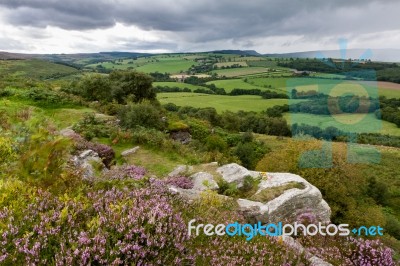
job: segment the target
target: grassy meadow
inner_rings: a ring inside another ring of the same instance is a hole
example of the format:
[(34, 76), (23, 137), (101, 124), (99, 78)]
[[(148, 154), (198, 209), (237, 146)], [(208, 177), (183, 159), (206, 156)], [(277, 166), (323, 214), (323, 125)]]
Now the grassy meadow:
[(42, 79), (46, 79), (57, 78), (65, 76), (72, 75), (78, 73), (77, 69), (71, 67), (42, 60), (32, 59), (30, 60), (0, 60), (0, 76), (2, 75), (7, 76), (5, 75), (11, 76), (16, 78), (21, 77), (25, 78)]
[(283, 116), (288, 122), (290, 124), (298, 123), (299, 124), (303, 123), (308, 125), (315, 126), (322, 128), (326, 128), (332, 126), (337, 128), (346, 132), (363, 133), (378, 133), (388, 135), (400, 136), (400, 131), (398, 127), (394, 124), (383, 120), (377, 119), (373, 113), (367, 114), (343, 114), (330, 116), (324, 115), (319, 115), (299, 113), (287, 113)]
[[(173, 103), (179, 106), (192, 106), (198, 108), (213, 107), (218, 111), (216, 112), (231, 111), (235, 112), (240, 110), (247, 111), (252, 111), (257, 112), (264, 111), (269, 108), (277, 105), (281, 105), (288, 104), (288, 99), (263, 99), (259, 96), (250, 95), (234, 96), (216, 95), (193, 93), (178, 93), (158, 93), (157, 98), (162, 104)], [(301, 101), (300, 99), (295, 101)]]

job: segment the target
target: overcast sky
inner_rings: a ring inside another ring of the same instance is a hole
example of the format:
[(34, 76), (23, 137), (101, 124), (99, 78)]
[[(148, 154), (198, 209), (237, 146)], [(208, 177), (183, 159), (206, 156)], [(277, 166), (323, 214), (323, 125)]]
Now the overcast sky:
[(0, 50), (12, 52), (45, 53), (64, 53), (114, 51), (162, 52), (205, 51), (223, 49), (249, 49), (264, 53), (273, 53), (318, 50), (323, 49), (338, 49), (338, 40), (342, 38), (348, 39), (348, 48), (400, 48), (400, 1), (396, 0), (259, 0), (94, 0), (0, 0)]

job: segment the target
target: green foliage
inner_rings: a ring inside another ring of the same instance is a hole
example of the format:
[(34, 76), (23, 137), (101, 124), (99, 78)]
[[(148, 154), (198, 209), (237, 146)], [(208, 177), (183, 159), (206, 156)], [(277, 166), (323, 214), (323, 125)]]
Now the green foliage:
[(177, 122), (172, 122), (168, 124), (168, 131), (172, 132), (177, 131), (185, 131), (189, 130), (189, 126), (187, 124), (182, 121), (175, 121)]
[(204, 121), (192, 119), (191, 119), (186, 123), (188, 124), (190, 128), (190, 132), (193, 138), (201, 141), (205, 141), (206, 139), (210, 134), (210, 132), (209, 125)]
[(0, 165), (16, 157), (16, 155), (14, 151), (13, 150), (12, 144), (12, 140), (8, 138), (0, 136)]
[(387, 205), (389, 197), (389, 193), (388, 186), (383, 182), (378, 180), (374, 177), (370, 177), (368, 180), (367, 190), (367, 194), (372, 198), (380, 205)]
[(226, 150), (228, 146), (224, 139), (217, 135), (214, 134), (209, 136), (206, 139), (206, 146), (208, 151), (217, 151), (222, 152)]
[(234, 151), (234, 153), (241, 161), (244, 167), (248, 169), (255, 169), (256, 166), (258, 162), (263, 156), (267, 151), (267, 149), (263, 143), (257, 142), (240, 142), (236, 147)]
[(89, 113), (85, 114), (82, 120), (73, 126), (73, 130), (83, 136), (86, 140), (90, 140), (94, 138), (95, 137), (109, 137), (111, 133), (111, 127), (107, 126), (105, 122), (97, 118), (96, 117), (94, 113)]
[[(95, 101), (108, 102), (112, 100), (111, 86), (111, 82), (109, 81), (108, 77), (103, 75), (97, 74), (93, 74), (89, 75), (86, 75), (81, 79), (77, 85), (77, 93), (85, 99), (91, 101)], [(71, 86), (73, 85), (75, 84), (71, 84)]]
[(153, 128), (136, 127), (132, 130), (132, 134), (130, 137), (131, 141), (136, 144), (143, 144), (147, 145), (151, 147), (158, 148), (164, 147), (167, 140), (167, 135)]
[(60, 138), (48, 139), (39, 133), (32, 137), (32, 139), (29, 144), (28, 148), (21, 157), (19, 161), (18, 172), (18, 176), (29, 183), (44, 187), (48, 187), (64, 181), (66, 177), (65, 170), (71, 145), (70, 141), (68, 139)]
[[(133, 71), (114, 71), (108, 76), (97, 74), (88, 75), (82, 78), (77, 85), (78, 90), (71, 89), (72, 93), (75, 91), (85, 99), (91, 101), (99, 101), (103, 103), (108, 103), (114, 101), (121, 104), (129, 101), (138, 102), (145, 100), (155, 100), (156, 95), (155, 91), (152, 87), (152, 78), (146, 74)], [(72, 87), (75, 84), (71, 84)]]
[(110, 73), (109, 79), (112, 84), (112, 89), (111, 93), (114, 99), (119, 103), (124, 103), (127, 99), (131, 99), (135, 102), (140, 102), (144, 100), (155, 100), (156, 96), (155, 90), (152, 87), (152, 78), (148, 75), (143, 73), (132, 71), (115, 71)]
[(218, 193), (224, 195), (228, 196), (235, 197), (239, 194), (239, 191), (236, 184), (234, 183), (229, 183), (226, 181), (222, 179), (220, 179), (219, 181), (218, 179), (218, 184), (219, 188), (218, 189)]
[(166, 127), (165, 123), (162, 118), (163, 116), (161, 110), (155, 106), (146, 102), (142, 102), (144, 103), (131, 104), (121, 108), (119, 112), (118, 116), (121, 122), (120, 123), (123, 127), (132, 129), (137, 126), (141, 126), (149, 128), (162, 129)]
[(385, 216), (386, 218), (386, 222), (385, 231), (392, 236), (397, 239), (400, 240), (400, 222), (394, 215), (390, 214), (386, 214)]

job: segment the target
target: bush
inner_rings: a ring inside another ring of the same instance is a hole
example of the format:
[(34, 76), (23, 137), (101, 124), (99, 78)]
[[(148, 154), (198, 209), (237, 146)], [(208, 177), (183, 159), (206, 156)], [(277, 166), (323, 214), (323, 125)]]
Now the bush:
[(35, 140), (28, 143), (28, 149), (21, 157), (19, 163), (18, 172), (19, 176), (30, 183), (43, 187), (50, 187), (64, 180), (65, 167), (67, 163), (69, 151), (71, 147), (69, 139), (59, 138), (50, 140)]
[(217, 151), (222, 152), (226, 150), (228, 146), (226, 142), (220, 136), (216, 135), (210, 135), (206, 140), (206, 146), (208, 151)]
[(161, 129), (165, 128), (165, 123), (162, 119), (162, 114), (160, 110), (156, 107), (148, 103), (140, 103), (126, 106), (121, 109), (118, 115), (120, 122), (121, 126), (132, 129), (138, 126), (149, 128)]
[(9, 138), (1, 137), (0, 138), (0, 165), (16, 157), (16, 155), (13, 150), (12, 146), (12, 142)]
[(24, 215), (16, 216), (13, 211), (6, 208), (0, 209), (0, 224), (2, 247), (2, 256), (0, 256), (0, 263), (7, 265), (94, 265), (126, 265), (130, 264), (141, 265), (157, 264), (170, 265), (183, 264), (182, 261), (190, 262), (191, 258), (184, 245), (188, 238), (187, 226), (179, 214), (175, 213), (167, 193), (162, 189), (154, 185), (146, 189), (96, 191), (80, 196), (80, 200), (64, 198), (60, 199), (40, 190), (36, 196), (31, 198), (31, 202), (24, 211)]
[(162, 132), (158, 130), (150, 128), (138, 127), (137, 127), (132, 130), (131, 141), (136, 144), (141, 144), (148, 145), (155, 148), (159, 148), (163, 147), (165, 142), (168, 140), (168, 136)]
[(175, 177), (170, 177), (166, 179), (165, 183), (179, 188), (186, 189), (192, 189), (194, 185), (193, 180), (188, 177), (184, 176), (173, 176)]
[(146, 74), (133, 71), (119, 71), (112, 71), (109, 76), (97, 74), (93, 75), (88, 75), (82, 78), (77, 85), (78, 90), (72, 89), (71, 92), (77, 93), (87, 100), (92, 101), (98, 101), (105, 103), (115, 101), (120, 104), (124, 104), (131, 100), (135, 102), (140, 102), (144, 100), (155, 100), (156, 94), (155, 90), (152, 87), (152, 78)]
[(190, 132), (193, 138), (201, 141), (202, 142), (209, 136), (210, 132), (209, 126), (206, 122), (198, 120), (191, 120), (186, 123), (190, 126)]
[(97, 118), (96, 117), (94, 113), (88, 113), (84, 115), (84, 117), (81, 122), (79, 122), (73, 126), (73, 130), (78, 133), (82, 135), (85, 139), (89, 141), (95, 137), (109, 137), (111, 133), (112, 129), (110, 126), (106, 125), (106, 123)]
[(189, 126), (185, 123), (181, 121), (176, 121), (178, 122), (173, 122), (168, 124), (168, 131), (172, 132), (177, 131), (187, 131), (189, 130)]

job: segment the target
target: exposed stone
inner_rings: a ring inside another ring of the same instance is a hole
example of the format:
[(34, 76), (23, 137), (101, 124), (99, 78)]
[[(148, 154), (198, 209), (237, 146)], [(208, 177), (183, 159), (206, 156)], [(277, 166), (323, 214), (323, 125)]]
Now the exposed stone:
[(97, 164), (101, 166), (105, 167), (103, 163), (101, 158), (99, 157), (97, 153), (92, 150), (85, 150), (77, 156), (72, 157), (72, 161), (76, 167), (78, 167), (82, 172), (82, 176), (84, 180), (92, 181), (96, 178), (95, 171), (93, 164)]
[(191, 134), (189, 132), (185, 131), (178, 131), (176, 132), (172, 132), (170, 135), (171, 138), (176, 141), (180, 142), (182, 144), (187, 144), (191, 142), (192, 138)]
[(241, 212), (246, 218), (249, 223), (254, 224), (252, 223), (257, 223), (258, 221), (263, 222), (265, 223), (268, 219), (268, 206), (260, 202), (252, 201), (245, 199), (238, 199), (237, 202), (239, 206), (239, 212)]
[(315, 256), (314, 256), (309, 259), (309, 260), (311, 264), (309, 265), (312, 266), (333, 266), (333, 265)]
[(187, 174), (189, 172), (193, 171), (193, 167), (192, 166), (184, 165), (179, 165), (173, 169), (173, 171), (168, 174), (169, 177), (178, 176), (178, 175)]
[(300, 176), (288, 173), (268, 173), (268, 180), (262, 180), (259, 186), (258, 193), (264, 189), (278, 187), (293, 182), (301, 183), (304, 187), (304, 189), (293, 188), (287, 190), (281, 195), (267, 203), (268, 209), (268, 222), (276, 222), (285, 221), (294, 222), (299, 213), (310, 211), (316, 216), (316, 220), (323, 223), (329, 223), (331, 211), (329, 206), (322, 198), (320, 191)]
[(137, 152), (137, 150), (141, 147), (137, 146), (136, 147), (126, 150), (121, 153), (121, 156), (126, 157)]
[(239, 165), (235, 163), (231, 163), (220, 167), (216, 170), (222, 177), (226, 182), (231, 183), (235, 183), (237, 186), (239, 188), (243, 186), (243, 182), (245, 177), (248, 176), (254, 176), (254, 173), (251, 172), (244, 167)]
[[(220, 167), (216, 170), (226, 182), (237, 184), (238, 189), (243, 186), (243, 181), (246, 176), (261, 177), (263, 178), (260, 183), (256, 194), (265, 189), (273, 189), (293, 182), (301, 184), (303, 188), (294, 188), (288, 189), (275, 198), (265, 203), (243, 199), (237, 200), (239, 210), (246, 218), (251, 223), (257, 222), (268, 223), (276, 223), (280, 222), (293, 223), (301, 213), (310, 212), (315, 216), (316, 222), (329, 223), (331, 211), (329, 206), (323, 199), (320, 191), (300, 176), (288, 173), (265, 173), (250, 171), (239, 165), (234, 163)], [(212, 189), (219, 189), (211, 174), (205, 172), (201, 172), (191, 176), (196, 184), (193, 191), (207, 189), (203, 181), (207, 181)], [(171, 176), (183, 173), (188, 172), (188, 166), (179, 166), (169, 175)]]
[(194, 200), (199, 198), (200, 196), (201, 191), (192, 189), (184, 189), (173, 186), (169, 186), (168, 188), (170, 192), (174, 194), (178, 194), (190, 202)]
[(285, 245), (289, 248), (294, 251), (298, 254), (301, 254), (305, 252), (306, 251), (304, 247), (297, 241), (292, 237), (291, 236), (283, 235), (282, 236), (282, 240)]
[(69, 137), (73, 137), (78, 134), (71, 128), (70, 127), (60, 130), (59, 134), (64, 137), (71, 138)]
[(204, 172), (199, 172), (189, 177), (193, 180), (194, 185), (193, 189), (198, 190), (205, 190), (209, 189), (213, 190), (217, 190), (219, 187), (218, 185), (211, 174)]

